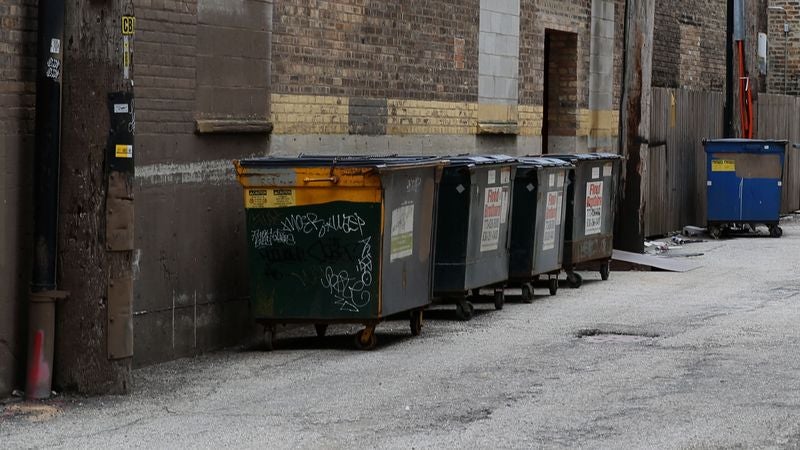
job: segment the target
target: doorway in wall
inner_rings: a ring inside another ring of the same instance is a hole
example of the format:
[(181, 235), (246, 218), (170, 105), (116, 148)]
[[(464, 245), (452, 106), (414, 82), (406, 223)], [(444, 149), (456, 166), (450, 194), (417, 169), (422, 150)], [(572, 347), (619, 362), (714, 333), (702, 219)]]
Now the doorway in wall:
[(544, 69), (542, 139), (542, 153), (574, 153), (576, 149), (578, 122), (577, 100), (578, 96), (578, 87), (577, 70), (578, 66), (577, 41), (577, 34), (558, 30), (546, 29), (544, 43)]

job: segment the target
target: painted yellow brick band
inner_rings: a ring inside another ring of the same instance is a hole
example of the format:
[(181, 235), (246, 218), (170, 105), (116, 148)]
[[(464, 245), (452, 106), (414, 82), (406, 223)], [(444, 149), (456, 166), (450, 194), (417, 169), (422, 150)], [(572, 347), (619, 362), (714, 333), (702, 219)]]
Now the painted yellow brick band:
[(594, 110), (582, 109), (578, 115), (579, 123), (578, 136), (607, 137), (618, 136), (619, 111), (615, 110)]
[(387, 135), (434, 134), (438, 135), (447, 134), (456, 135), (463, 134), (475, 134), (477, 130), (477, 104), (471, 103), (424, 101), (416, 100), (389, 99), (387, 103), (388, 110)]
[(348, 130), (349, 102), (347, 97), (272, 94), (271, 99), (271, 119), (273, 123), (273, 133), (278, 134), (346, 134)]
[(519, 121), (519, 135), (524, 136), (541, 136), (543, 116), (543, 107), (534, 105), (519, 105), (518, 109)]

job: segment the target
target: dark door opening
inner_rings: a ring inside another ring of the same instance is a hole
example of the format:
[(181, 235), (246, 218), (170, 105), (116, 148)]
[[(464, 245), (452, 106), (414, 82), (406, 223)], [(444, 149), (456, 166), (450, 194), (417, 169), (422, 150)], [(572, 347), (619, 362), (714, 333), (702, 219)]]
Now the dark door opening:
[(544, 66), (542, 136), (542, 153), (573, 153), (577, 150), (576, 146), (578, 125), (578, 90), (577, 67), (578, 62), (577, 45), (577, 34), (555, 30), (546, 29), (544, 43)]

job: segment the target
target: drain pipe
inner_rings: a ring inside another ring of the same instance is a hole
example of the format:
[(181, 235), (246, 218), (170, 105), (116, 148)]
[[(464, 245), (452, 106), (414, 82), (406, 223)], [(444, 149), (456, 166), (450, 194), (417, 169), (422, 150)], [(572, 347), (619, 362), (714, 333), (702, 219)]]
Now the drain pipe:
[(38, 28), (37, 53), (34, 176), (34, 243), (33, 268), (29, 309), (28, 360), (26, 383), (26, 398), (31, 399), (44, 399), (51, 395), (55, 324), (55, 301), (66, 297), (66, 293), (58, 291), (56, 286), (58, 214), (59, 171), (60, 161), (62, 75), (63, 69), (64, 0), (39, 0), (38, 5)]

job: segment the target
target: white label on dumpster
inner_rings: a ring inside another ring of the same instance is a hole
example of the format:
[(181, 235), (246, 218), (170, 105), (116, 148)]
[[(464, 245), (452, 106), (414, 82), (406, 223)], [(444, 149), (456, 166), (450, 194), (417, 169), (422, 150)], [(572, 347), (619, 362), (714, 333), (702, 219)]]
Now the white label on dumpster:
[(499, 244), (502, 210), (502, 188), (497, 187), (493, 188), (486, 188), (485, 195), (483, 221), (480, 252), (497, 250)]
[(506, 184), (510, 183), (511, 168), (504, 168), (502, 169), (501, 170), (501, 184)]
[(556, 223), (557, 226), (561, 226), (562, 222), (563, 206), (563, 192), (558, 192), (557, 208)]
[(551, 188), (555, 186), (555, 174), (551, 173), (548, 178), (548, 187)]
[(585, 228), (585, 236), (601, 233), (602, 223), (603, 197), (603, 181), (598, 181), (594, 182), (587, 182), (586, 193)]
[(391, 239), (390, 244), (390, 262), (403, 258), (410, 257), (413, 253), (413, 238), (414, 216), (414, 204), (412, 203), (400, 207), (392, 211)]
[(598, 167), (593, 167), (592, 170), (592, 179), (596, 179), (600, 177), (600, 168)]
[(564, 187), (564, 174), (563, 172), (559, 172), (557, 176), (557, 186), (559, 189)]
[(510, 195), (508, 187), (502, 187), (502, 204), (501, 221), (502, 225), (506, 223), (508, 219), (510, 200)]
[(612, 175), (613, 166), (612, 163), (605, 163), (603, 167), (603, 177), (611, 177)]
[(488, 173), (488, 183), (489, 185), (497, 183), (496, 182), (496, 170), (489, 170)]
[(547, 197), (545, 213), (545, 218), (543, 238), (543, 245), (542, 249), (545, 251), (555, 248), (555, 241), (558, 210), (558, 192), (547, 192)]

